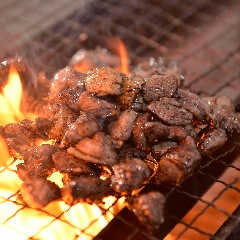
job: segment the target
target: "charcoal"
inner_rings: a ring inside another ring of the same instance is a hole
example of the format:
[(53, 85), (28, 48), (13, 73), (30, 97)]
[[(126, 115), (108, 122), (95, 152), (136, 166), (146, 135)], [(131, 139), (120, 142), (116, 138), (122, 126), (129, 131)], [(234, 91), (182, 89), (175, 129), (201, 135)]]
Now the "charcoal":
[(193, 137), (187, 136), (177, 147), (171, 148), (168, 152), (163, 155), (159, 161), (159, 166), (157, 174), (155, 176), (155, 182), (158, 184), (162, 184), (177, 185), (181, 183), (190, 175), (191, 175), (199, 164), (201, 159), (201, 156), (197, 149)]
[(145, 226), (155, 229), (159, 228), (160, 226), (164, 221), (164, 209), (166, 200), (163, 194), (159, 192), (153, 191), (151, 192), (146, 193), (130, 198), (129, 203), (129, 207), (137, 217), (140, 222)]
[(162, 74), (160, 75), (152, 75), (150, 79), (146, 81), (146, 84), (144, 88), (144, 99), (149, 102), (152, 101), (156, 101), (163, 97), (172, 97), (176, 94), (178, 86), (178, 81), (176, 76), (167, 74), (168, 75)]
[(183, 108), (184, 108), (191, 112), (197, 119), (201, 120), (205, 119), (207, 114), (208, 114), (208, 108), (206, 103), (198, 95), (191, 92), (188, 90), (180, 89), (178, 90), (179, 102), (182, 104)]
[(136, 158), (131, 158), (133, 159), (128, 159), (124, 162), (121, 162), (112, 166), (113, 171), (113, 175), (111, 177), (111, 185), (114, 190), (121, 193), (134, 191), (132, 190), (137, 189), (143, 185), (145, 180), (147, 180), (151, 173), (151, 172), (145, 162), (141, 160)]
[(227, 135), (225, 130), (221, 129), (215, 129), (211, 131), (210, 131), (205, 135), (204, 135), (203, 139), (200, 139), (199, 148), (201, 152), (206, 154), (211, 153), (221, 148), (227, 141), (228, 140)]
[(75, 122), (70, 125), (70, 126), (66, 131), (63, 137), (61, 142), (61, 146), (64, 147), (69, 145), (73, 145), (75, 144), (85, 137), (92, 137), (96, 132), (100, 130), (100, 127), (97, 122), (95, 118), (92, 116), (83, 112), (81, 112), (80, 115)]
[(62, 197), (65, 202), (70, 205), (71, 205), (80, 201), (87, 201), (92, 202), (99, 201), (104, 197), (108, 195), (111, 191), (110, 187), (108, 182), (92, 176), (80, 176), (72, 179), (66, 184), (64, 186), (62, 190)]
[(109, 131), (112, 138), (115, 139), (125, 141), (129, 139), (131, 135), (134, 123), (137, 116), (137, 113), (131, 110), (126, 110), (124, 111), (123, 111), (117, 120), (110, 125), (110, 127)]
[(24, 158), (24, 166), (31, 175), (36, 176), (46, 177), (52, 173), (54, 169), (54, 165), (52, 159), (52, 155), (57, 149), (56, 147), (48, 144), (44, 144), (39, 146), (34, 146), (24, 153), (23, 160)]
[(51, 202), (60, 198), (61, 197), (61, 193), (59, 187), (55, 184), (43, 178), (39, 178), (35, 177), (33, 178), (28, 178), (22, 185), (20, 189), (24, 201), (29, 207), (36, 208), (41, 208), (45, 206)]
[(186, 125), (191, 123), (193, 118), (192, 114), (186, 110), (184, 108), (180, 107), (178, 103), (172, 99), (168, 99), (166, 98), (159, 101), (154, 101), (149, 104), (147, 108), (161, 120), (165, 123), (171, 125)]
[(159, 142), (159, 143), (153, 146), (152, 150), (154, 154), (154, 158), (155, 157), (159, 158), (160, 157), (164, 154), (170, 149), (176, 147), (178, 144), (176, 142), (172, 141), (162, 141), (164, 142)]
[(136, 111), (141, 111), (143, 108), (144, 103), (143, 98), (140, 94), (142, 89), (143, 84), (145, 83), (144, 79), (140, 76), (133, 74), (131, 74), (127, 76), (125, 74), (123, 77), (123, 84), (122, 82), (123, 88), (123, 92), (118, 98), (118, 102), (120, 105), (122, 109), (132, 109)]
[(64, 173), (81, 174), (89, 174), (91, 171), (87, 164), (83, 161), (69, 154), (65, 151), (56, 151), (52, 156), (55, 168), (59, 171)]
[(86, 76), (85, 86), (87, 91), (92, 94), (96, 94), (97, 96), (114, 95), (120, 95), (122, 92), (121, 83), (122, 85), (122, 78), (121, 74), (108, 67), (98, 67), (92, 69), (87, 72), (87, 78)]
[(148, 142), (150, 143), (155, 142), (157, 142), (162, 139), (166, 139), (169, 135), (169, 130), (168, 126), (165, 125), (160, 122), (152, 121), (153, 122), (149, 122), (145, 123), (144, 128), (143, 126), (144, 134)]
[(69, 147), (68, 152), (76, 157), (86, 161), (89, 162), (100, 164), (108, 165), (112, 165), (116, 163), (117, 161), (117, 155), (113, 147), (113, 144), (111, 138), (107, 135), (102, 132), (98, 132), (92, 137), (94, 138), (89, 138), (87, 137), (80, 141), (75, 147), (76, 148), (70, 148)]
[(119, 112), (119, 110), (116, 105), (105, 100), (92, 96), (88, 93), (87, 92), (83, 92), (78, 100), (78, 102), (80, 110), (84, 111), (84, 112), (92, 114), (96, 117), (102, 118), (105, 119), (105, 118), (117, 115)]
[(76, 72), (74, 69), (68, 66), (60, 70), (55, 74), (53, 79), (51, 81), (50, 93), (49, 97), (51, 100), (56, 98), (60, 92), (64, 89), (69, 88), (76, 88), (74, 87), (82, 88), (83, 90), (86, 75), (81, 73)]

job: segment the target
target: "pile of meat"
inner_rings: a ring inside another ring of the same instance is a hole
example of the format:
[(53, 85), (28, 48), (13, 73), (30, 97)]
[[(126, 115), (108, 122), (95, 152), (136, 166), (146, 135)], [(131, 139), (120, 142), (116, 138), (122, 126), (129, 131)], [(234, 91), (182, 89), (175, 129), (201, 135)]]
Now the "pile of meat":
[[(165, 69), (155, 69), (150, 71), (140, 67), (128, 75), (120, 73), (109, 67), (97, 67), (90, 70), (85, 74), (77, 72), (72, 67), (66, 67), (56, 73), (49, 86), (49, 97), (44, 99), (45, 103), (38, 111), (39, 117), (34, 120), (24, 120), (18, 123), (9, 124), (0, 128), (0, 134), (5, 138), (12, 156), (23, 159), (23, 163), (17, 165), (17, 173), (23, 181), (21, 189), (23, 200), (30, 206), (36, 208), (44, 207), (53, 200), (61, 199), (68, 204), (73, 204), (80, 201), (95, 202), (101, 201), (103, 197), (110, 195), (121, 196), (126, 196), (129, 207), (142, 222), (157, 228), (164, 220), (164, 210), (165, 197), (158, 191), (145, 192), (144, 187), (149, 184), (158, 186), (165, 185), (172, 186), (180, 184), (197, 169), (201, 161), (201, 156), (211, 154), (223, 146), (234, 132), (240, 133), (240, 115), (234, 111), (234, 106), (227, 97), (201, 97), (187, 90), (180, 87), (181, 80), (179, 75)], [(63, 187), (60, 187), (48, 179), (55, 172), (61, 172)], [(41, 140), (54, 140), (54, 144), (39, 144)]]

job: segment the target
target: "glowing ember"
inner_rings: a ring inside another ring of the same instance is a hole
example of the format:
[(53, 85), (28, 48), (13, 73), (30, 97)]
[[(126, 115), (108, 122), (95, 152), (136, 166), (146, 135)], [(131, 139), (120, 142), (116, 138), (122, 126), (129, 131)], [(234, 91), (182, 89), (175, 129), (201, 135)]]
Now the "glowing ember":
[[(22, 183), (17, 174), (16, 175), (17, 165), (23, 161), (11, 159), (6, 142), (0, 137), (0, 211), (0, 225), (1, 239), (27, 239), (31, 238), (38, 239), (82, 239), (89, 240), (94, 238), (113, 218), (115, 214), (123, 208), (124, 202), (123, 198), (116, 202), (116, 198), (112, 196), (103, 199), (103, 202), (100, 207), (94, 204), (90, 205), (86, 203), (79, 203), (71, 207), (66, 204), (62, 201), (56, 201), (49, 204), (43, 209), (32, 209), (27, 207), (19, 195), (19, 189)], [(4, 125), (10, 123), (22, 120), (24, 117), (20, 110), (20, 106), (22, 95), (22, 89), (20, 77), (12, 64), (9, 71), (9, 78), (0, 95), (0, 125)], [(62, 187), (62, 173), (56, 172), (47, 178)], [(39, 140), (38, 144), (55, 144), (54, 140), (43, 141)], [(104, 209), (108, 209), (106, 212)]]
[(23, 115), (20, 110), (20, 106), (22, 94), (22, 87), (20, 78), (18, 73), (13, 65), (11, 65), (9, 71), (9, 75), (7, 84), (3, 87), (2, 94), (0, 94), (0, 107), (1, 105), (0, 112), (0, 125), (4, 125), (8, 123), (15, 122), (20, 120), (23, 119)]

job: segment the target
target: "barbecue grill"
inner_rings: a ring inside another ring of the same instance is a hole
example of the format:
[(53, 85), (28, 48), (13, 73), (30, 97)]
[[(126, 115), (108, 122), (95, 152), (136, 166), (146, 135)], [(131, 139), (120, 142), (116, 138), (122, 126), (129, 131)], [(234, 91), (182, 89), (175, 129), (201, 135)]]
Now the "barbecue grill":
[[(65, 66), (69, 61), (72, 55), (80, 48), (93, 49), (97, 46), (107, 48), (107, 39), (113, 36), (118, 37), (124, 42), (129, 52), (131, 67), (151, 57), (163, 57), (174, 60), (181, 68), (185, 77), (183, 84), (197, 93), (204, 95), (225, 95), (231, 98), (237, 107), (240, 102), (240, 44), (239, 17), (240, 1), (212, 0), (191, 1), (187, 0), (116, 1), (116, 0), (95, 1), (80, 0), (76, 1), (56, 0), (46, 4), (39, 0), (31, 1), (21, 1), (9, 0), (0, 2), (0, 11), (1, 15), (0, 58), (4, 59), (18, 54), (24, 56), (36, 72), (45, 71), (49, 79), (56, 70)], [(17, 185), (8, 192), (0, 196), (0, 208), (2, 212), (6, 205), (12, 206), (6, 217), (0, 219), (1, 227), (6, 226), (21, 239), (51, 239), (51, 231), (55, 232), (64, 229), (69, 232), (68, 239), (129, 239), (238, 239), (239, 233), (240, 212), (239, 208), (240, 198), (240, 167), (239, 142), (229, 144), (219, 153), (202, 161), (200, 168), (194, 175), (186, 180), (181, 186), (165, 190), (167, 201), (165, 222), (156, 233), (151, 233), (144, 230), (132, 213), (125, 208), (121, 209), (116, 199), (112, 199), (111, 204), (100, 205), (98, 214), (87, 222), (83, 227), (79, 227), (78, 219), (74, 220), (68, 216), (75, 214), (85, 222), (81, 212), (75, 212), (75, 207), (61, 206), (57, 209), (35, 210), (29, 209), (19, 198), (19, 193)], [(40, 220), (44, 215), (47, 220), (32, 223), (28, 220), (25, 231), (17, 229), (16, 223), (22, 220), (25, 212), (38, 212)], [(17, 163), (13, 161), (0, 168), (1, 185), (11, 175), (15, 174), (14, 167)], [(103, 219), (100, 215), (111, 220), (97, 236), (91, 231), (92, 226)], [(60, 234), (57, 239), (62, 239)]]

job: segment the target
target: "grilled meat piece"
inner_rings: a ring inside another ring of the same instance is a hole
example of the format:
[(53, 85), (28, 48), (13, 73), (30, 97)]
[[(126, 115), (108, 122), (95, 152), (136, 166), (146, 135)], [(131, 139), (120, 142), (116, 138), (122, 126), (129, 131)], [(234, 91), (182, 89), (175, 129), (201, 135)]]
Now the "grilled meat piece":
[(129, 139), (131, 135), (134, 123), (137, 116), (137, 113), (131, 110), (126, 110), (124, 111), (123, 111), (117, 120), (110, 125), (110, 129), (109, 130), (110, 134), (113, 139), (125, 141)]
[(145, 124), (143, 128), (144, 134), (148, 142), (152, 143), (153, 142), (157, 142), (162, 139), (166, 139), (167, 138), (169, 134), (169, 130), (168, 126), (165, 125), (160, 122), (152, 121), (154, 122), (149, 122), (145, 123)]
[(209, 114), (208, 111), (208, 107), (206, 103), (197, 95), (193, 93), (188, 90), (180, 89), (178, 89), (178, 93), (179, 101), (185, 109), (191, 112), (197, 119), (201, 120), (205, 119), (207, 114)]
[(80, 109), (78, 104), (78, 100), (80, 96), (84, 90), (82, 87), (76, 87), (74, 88), (67, 88), (60, 91), (56, 99), (56, 101), (60, 103), (61, 104), (67, 105), (70, 109), (76, 112), (79, 112)]
[(54, 76), (54, 77), (51, 82), (50, 93), (49, 97), (51, 101), (52, 100), (55, 99), (62, 90), (68, 88), (73, 88), (77, 87), (81, 89), (84, 89), (84, 84), (86, 75), (75, 71), (74, 69), (68, 66), (58, 71)]
[(31, 176), (35, 176), (46, 177), (51, 174), (54, 168), (54, 165), (52, 159), (52, 155), (57, 149), (56, 147), (48, 144), (44, 144), (39, 146), (34, 146), (24, 153), (23, 160), (24, 158), (24, 166), (26, 169), (31, 175)]
[(149, 113), (145, 113), (140, 115), (139, 115), (136, 120), (135, 124), (133, 128), (133, 140), (137, 148), (142, 150), (146, 150), (147, 146), (147, 140), (144, 134), (144, 130), (143, 130), (145, 125), (148, 121), (150, 117), (150, 115)]
[(119, 112), (118, 106), (114, 104), (102, 99), (92, 96), (88, 93), (86, 91), (82, 93), (78, 100), (78, 102), (80, 110), (84, 111), (84, 112), (92, 114), (96, 117), (98, 117), (104, 119), (108, 117), (114, 116), (118, 114)]
[(112, 54), (105, 49), (97, 47), (96, 49), (92, 50), (81, 49), (76, 52), (72, 57), (69, 64), (77, 71), (80, 72), (86, 72), (90, 69), (96, 67), (109, 66), (115, 68), (119, 67), (120, 65), (120, 60), (118, 56)]
[(213, 102), (213, 106), (212, 110), (213, 114), (211, 116), (213, 120), (215, 125), (231, 133), (235, 131), (239, 133), (240, 133), (240, 114), (235, 112), (235, 110), (233, 104), (229, 98), (224, 96), (218, 96), (220, 97), (216, 97), (215, 101)]
[(92, 94), (96, 94), (97, 96), (116, 95), (120, 95), (122, 91), (122, 86), (121, 88), (122, 80), (122, 75), (111, 68), (107, 67), (98, 67), (92, 69), (87, 72), (87, 78), (86, 76), (85, 86), (87, 91)]
[(110, 194), (111, 190), (108, 182), (92, 176), (81, 176), (70, 179), (70, 181), (66, 184), (65, 184), (62, 190), (62, 197), (65, 202), (70, 205), (76, 203), (80, 201), (88, 201), (92, 202), (101, 200), (104, 197)]
[(63, 137), (66, 131), (71, 125), (71, 124), (75, 122), (78, 116), (78, 114), (72, 111), (67, 107), (64, 105), (59, 105), (58, 108), (58, 112), (57, 110), (53, 118), (51, 119), (53, 123), (52, 127), (49, 132), (49, 138), (51, 139), (55, 139), (58, 141), (60, 141)]
[(144, 161), (141, 160), (136, 158), (131, 158), (133, 159), (127, 159), (125, 162), (121, 162), (112, 166), (113, 171), (113, 175), (111, 177), (111, 184), (113, 189), (117, 192), (124, 193), (134, 191), (132, 190), (137, 189), (143, 185), (145, 180), (149, 177), (151, 173), (147, 165)]
[(129, 202), (129, 206), (130, 210), (132, 210), (137, 217), (140, 222), (146, 226), (152, 229), (157, 229), (164, 221), (164, 209), (166, 200), (163, 194), (159, 192), (153, 191), (151, 192), (146, 193), (130, 198)]
[(179, 126), (170, 126), (168, 127), (169, 131), (168, 139), (179, 141), (183, 140), (185, 138), (189, 135), (190, 135), (186, 129), (185, 127)]
[(190, 124), (193, 118), (192, 114), (183, 108), (179, 106), (179, 104), (172, 99), (170, 99), (164, 98), (166, 99), (162, 99), (159, 101), (154, 101), (149, 104), (147, 108), (153, 113), (161, 120), (165, 123), (171, 125), (185, 125)]
[(61, 147), (65, 147), (66, 146), (75, 144), (85, 137), (89, 137), (93, 136), (96, 132), (100, 130), (100, 127), (97, 122), (95, 118), (92, 116), (83, 112), (80, 112), (80, 115), (74, 123), (72, 123), (65, 133), (61, 142)]
[(143, 108), (144, 103), (143, 98), (140, 94), (142, 89), (143, 84), (145, 83), (144, 79), (140, 76), (133, 74), (131, 74), (127, 76), (125, 74), (123, 77), (123, 84), (122, 82), (123, 88), (123, 93), (119, 96), (118, 97), (118, 103), (120, 104), (121, 108), (125, 110), (128, 109), (132, 109), (135, 111), (141, 111)]
[(176, 147), (178, 144), (176, 142), (172, 141), (163, 141), (165, 142), (160, 142), (157, 144), (153, 146), (152, 151), (155, 158), (158, 159), (170, 149)]
[(117, 161), (117, 155), (113, 147), (113, 144), (111, 138), (107, 135), (102, 132), (98, 132), (92, 137), (94, 138), (89, 138), (87, 137), (80, 141), (75, 147), (76, 148), (70, 148), (69, 147), (68, 152), (76, 157), (86, 161), (89, 162), (100, 164), (108, 165), (112, 165), (116, 163)]
[(55, 168), (59, 171), (64, 173), (81, 174), (89, 174), (91, 171), (87, 164), (83, 161), (69, 154), (65, 151), (56, 151), (52, 156)]
[(203, 135), (203, 139), (200, 139), (200, 142), (198, 146), (200, 151), (207, 154), (211, 153), (221, 148), (227, 141), (228, 140), (227, 135), (225, 130), (221, 129), (215, 129), (211, 131), (209, 131), (204, 137)]
[(178, 86), (178, 81), (176, 76), (174, 75), (158, 74), (160, 75), (152, 75), (151, 78), (147, 80), (144, 89), (144, 98), (147, 102), (156, 101), (163, 97), (172, 97), (176, 94)]
[(29, 207), (36, 208), (41, 208), (45, 206), (49, 203), (60, 198), (61, 197), (61, 193), (59, 187), (55, 184), (43, 178), (38, 178), (34, 177), (33, 179), (32, 177), (25, 180), (20, 189), (24, 201)]
[(158, 184), (164, 184), (177, 185), (181, 183), (185, 180), (187, 176), (191, 175), (195, 169), (199, 165), (201, 158), (201, 156), (197, 149), (193, 137), (187, 136), (185, 140), (183, 140), (176, 148), (171, 148), (168, 152), (163, 155), (159, 161), (159, 166), (158, 171), (155, 176), (155, 182)]

